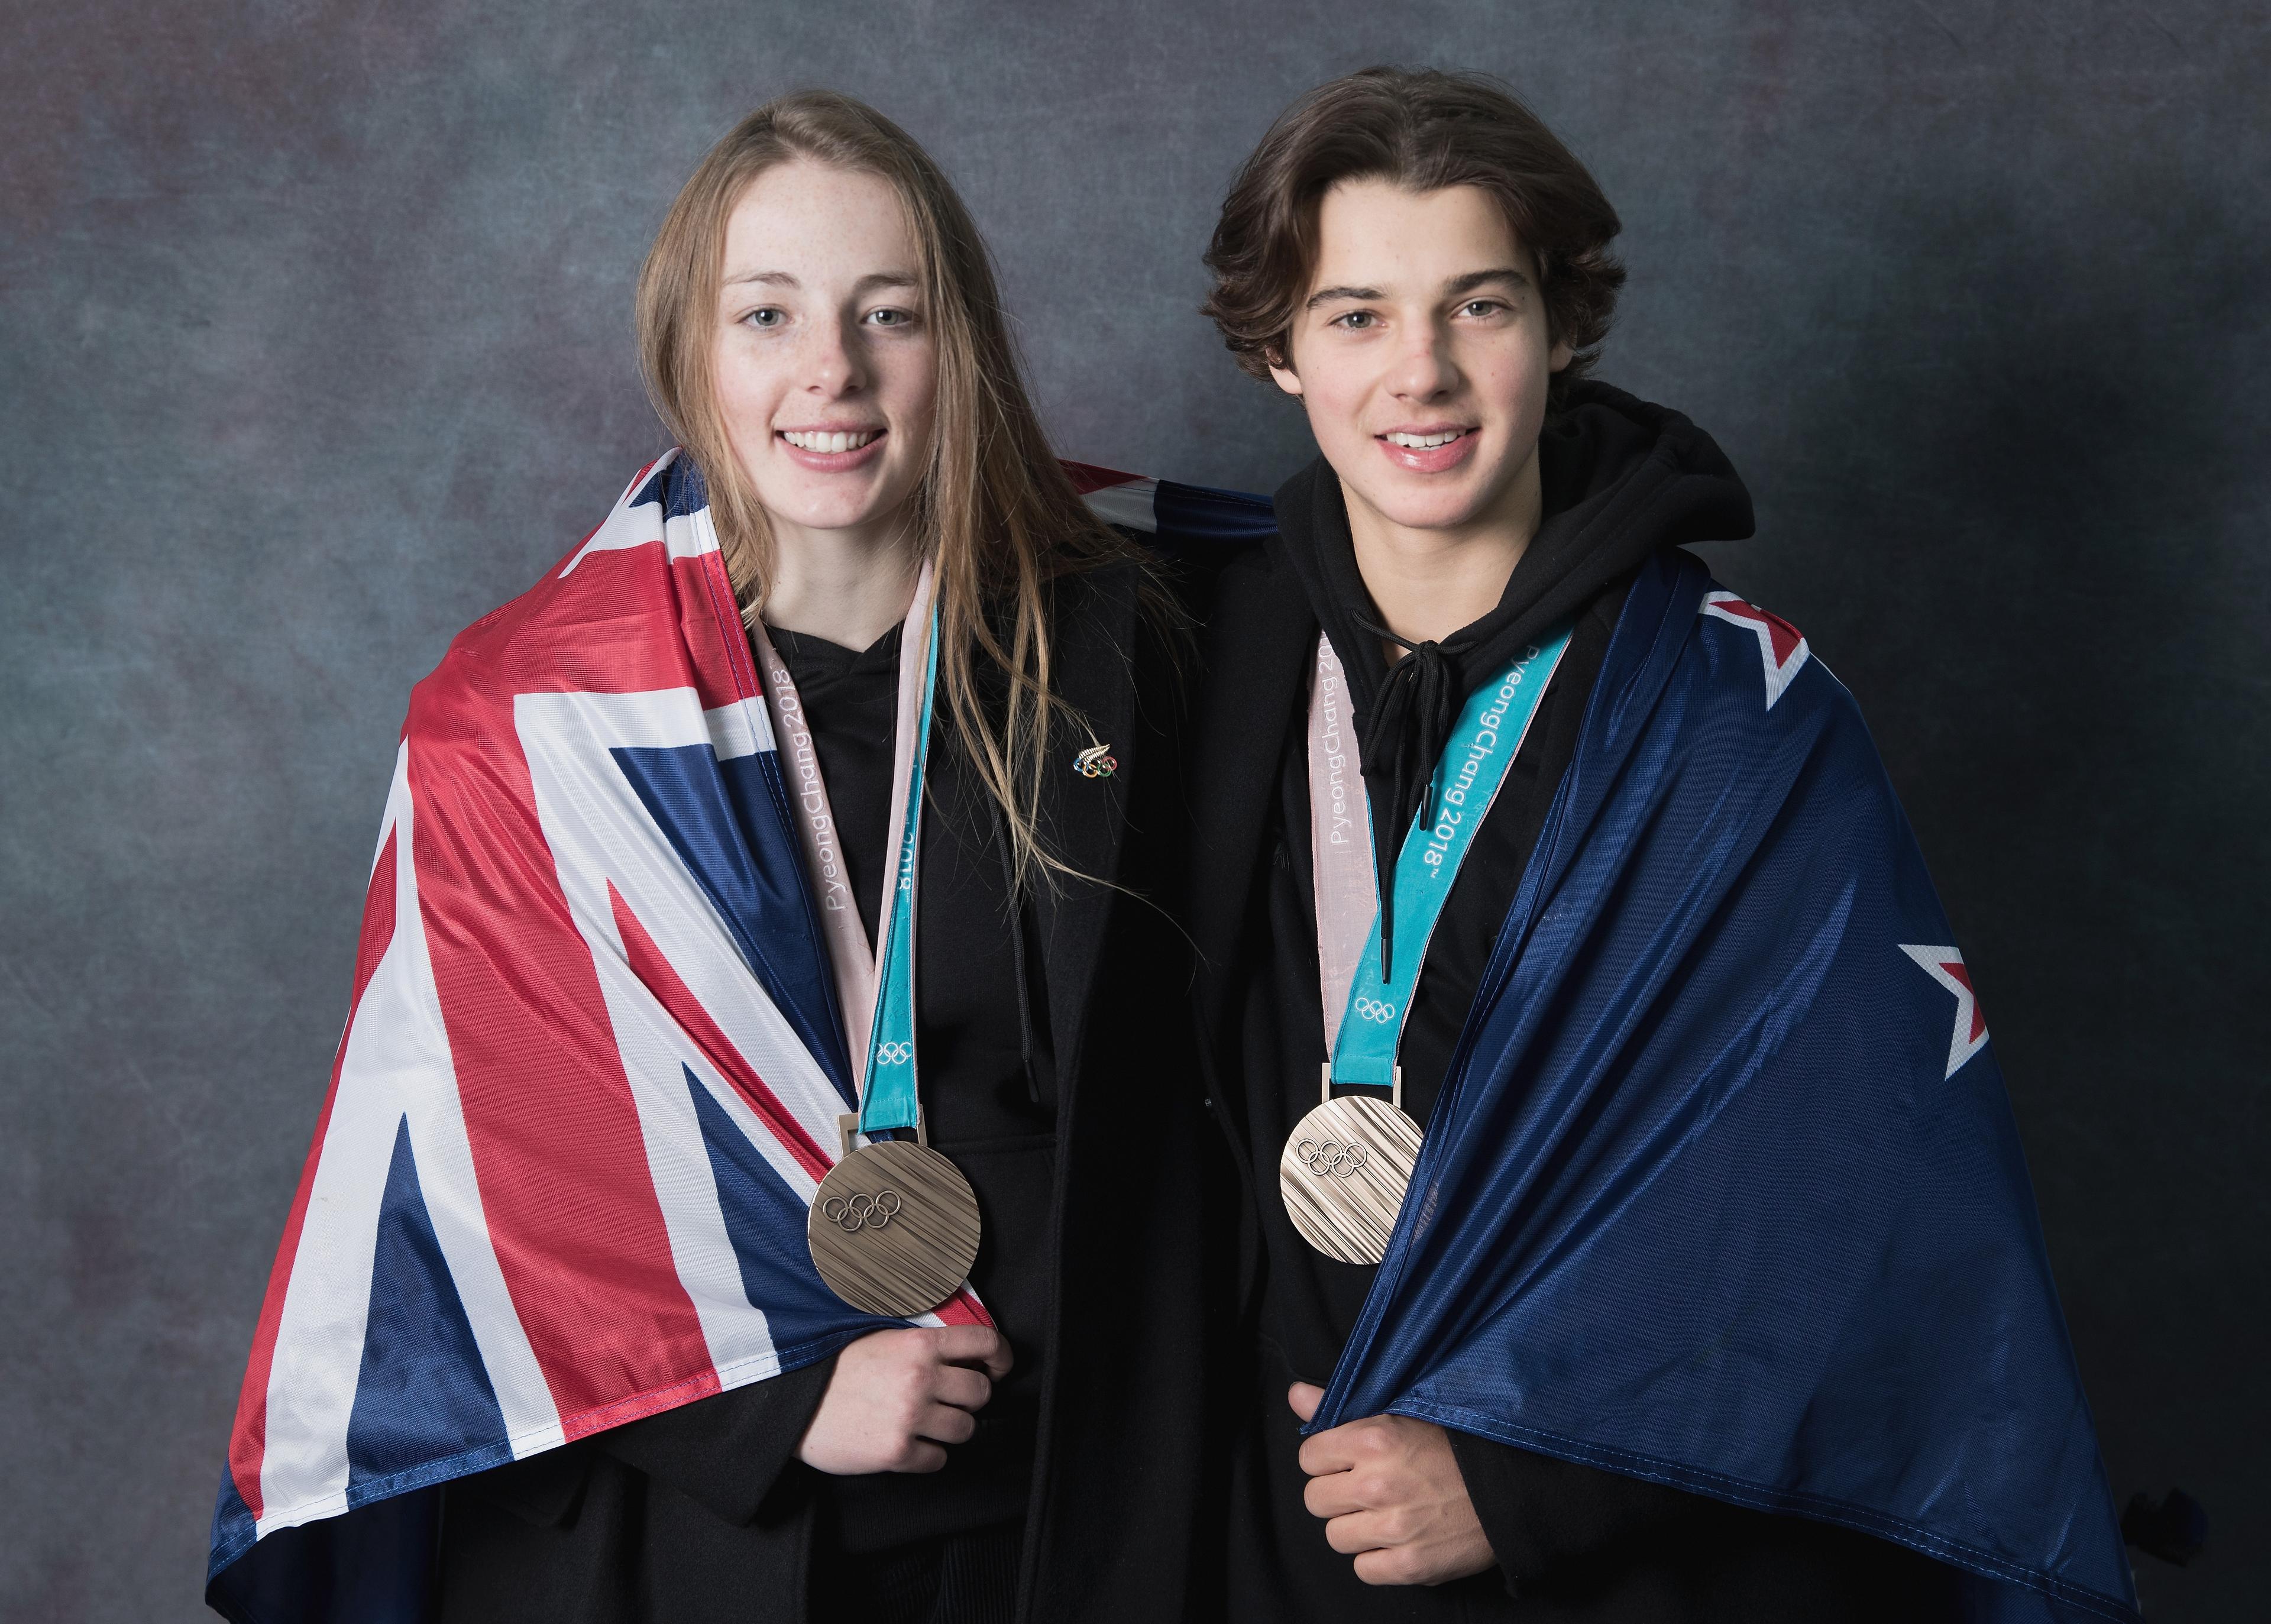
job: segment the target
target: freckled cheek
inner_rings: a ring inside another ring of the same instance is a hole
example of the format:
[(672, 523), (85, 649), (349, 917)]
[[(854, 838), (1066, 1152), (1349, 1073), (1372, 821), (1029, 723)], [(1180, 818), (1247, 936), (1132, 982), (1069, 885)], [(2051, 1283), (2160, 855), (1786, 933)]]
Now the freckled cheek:
[(911, 443), (927, 442), (936, 411), (936, 373), (934, 359), (929, 355), (902, 356), (887, 378), (885, 404), (888, 413)]
[(737, 358), (720, 357), (716, 384), (719, 405), (731, 438), (739, 445), (753, 447), (770, 439), (774, 406), (779, 391), (761, 370)]

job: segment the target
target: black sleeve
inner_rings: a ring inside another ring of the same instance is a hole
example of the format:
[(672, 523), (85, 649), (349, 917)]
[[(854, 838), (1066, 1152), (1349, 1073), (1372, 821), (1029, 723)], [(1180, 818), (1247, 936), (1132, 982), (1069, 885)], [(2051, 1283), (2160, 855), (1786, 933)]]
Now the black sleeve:
[(1450, 1429), (1454, 1456), (1511, 1594), (1546, 1580), (1568, 1568), (1591, 1563), (1641, 1538), (1665, 1534), (1678, 1525), (1707, 1516), (1709, 1503), (1681, 1490), (1548, 1456)]
[[(494, 1467), (445, 1486), (452, 1505), (464, 1497), (480, 1499), (509, 1510), (526, 1523), (540, 1527), (561, 1527), (577, 1512), (585, 1489), (592, 1459), (585, 1441), (576, 1441), (531, 1456)], [(454, 1537), (455, 1522), (447, 1523)]]
[(592, 1442), (614, 1458), (673, 1487), (730, 1524), (745, 1527), (757, 1519), (761, 1507), (788, 1466), (828, 1385), (836, 1363), (834, 1355), (811, 1365), (595, 1434)]
[(1586, 1617), (1671, 1616), (1665, 1598), (1678, 1598), (1677, 1616), (1742, 1619), (1748, 1624), (1907, 1624), (1964, 1616), (1958, 1572), (1914, 1550), (1852, 1530), (1807, 1518), (1750, 1509), (1451, 1431), (1453, 1451), (1510, 1594), (1575, 1605)]

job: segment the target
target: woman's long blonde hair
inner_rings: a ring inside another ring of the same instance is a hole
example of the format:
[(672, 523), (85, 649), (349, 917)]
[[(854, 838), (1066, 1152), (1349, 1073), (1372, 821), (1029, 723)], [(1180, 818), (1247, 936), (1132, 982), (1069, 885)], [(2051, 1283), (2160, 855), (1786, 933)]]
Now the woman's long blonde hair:
[[(966, 208), (933, 159), (897, 125), (854, 99), (830, 91), (800, 91), (765, 103), (711, 148), (673, 203), (643, 266), (636, 302), (642, 368), (656, 410), (704, 474), (727, 569), (748, 622), (759, 618), (772, 559), (771, 529), (730, 445), (717, 400), (711, 365), (728, 215), (749, 184), (773, 166), (801, 158), (884, 178), (901, 197), (918, 247), (925, 307), (937, 345), (935, 427), (930, 461), (913, 499), (919, 531), (932, 558), (940, 613), (939, 671), (948, 716), (1007, 824), (1014, 879), (1022, 886), (1036, 869), (1070, 872), (1045, 849), (1037, 830), (1039, 792), (1053, 730), (1078, 722), (1053, 691), (1048, 589), (1054, 576), (1132, 556), (1132, 548), (1091, 514), (1056, 459), (1024, 389), (987, 249)], [(1006, 679), (1007, 707), (997, 719), (982, 702), (979, 673), (988, 664)]]

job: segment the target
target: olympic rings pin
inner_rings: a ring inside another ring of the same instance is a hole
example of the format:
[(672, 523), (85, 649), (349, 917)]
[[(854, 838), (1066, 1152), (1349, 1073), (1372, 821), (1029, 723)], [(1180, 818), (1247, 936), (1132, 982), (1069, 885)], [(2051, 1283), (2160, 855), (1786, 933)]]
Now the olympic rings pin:
[(1075, 761), (1075, 771), (1083, 777), (1092, 778), (1111, 777), (1116, 770), (1116, 759), (1110, 755), (1108, 743), (1091, 746), (1078, 752)]
[(857, 1233), (865, 1228), (883, 1229), (902, 1209), (901, 1198), (897, 1191), (887, 1188), (872, 1196), (859, 1194), (847, 1197), (830, 1197), (822, 1204), (823, 1217), (847, 1233)]

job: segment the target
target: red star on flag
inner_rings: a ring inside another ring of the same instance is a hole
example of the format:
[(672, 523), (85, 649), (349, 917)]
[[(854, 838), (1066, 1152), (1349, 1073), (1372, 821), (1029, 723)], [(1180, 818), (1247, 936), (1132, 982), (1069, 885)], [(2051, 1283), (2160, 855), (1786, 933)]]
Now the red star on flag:
[(1901, 949), (1943, 987), (1955, 995), (1957, 1001), (1954, 1027), (1945, 1076), (1950, 1077), (1986, 1044), (1988, 1034), (1986, 1025), (1960, 951), (1953, 947), (1900, 944)]
[(1809, 656), (1809, 647), (1803, 635), (1789, 622), (1725, 590), (1707, 592), (1699, 612), (1751, 631), (1758, 640), (1764, 665), (1767, 708), (1770, 710)]

